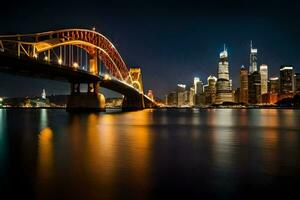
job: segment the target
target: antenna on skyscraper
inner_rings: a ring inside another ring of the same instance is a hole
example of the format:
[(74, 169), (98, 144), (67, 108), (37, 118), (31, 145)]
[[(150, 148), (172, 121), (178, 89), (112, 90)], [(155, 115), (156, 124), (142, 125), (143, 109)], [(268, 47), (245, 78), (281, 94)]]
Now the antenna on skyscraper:
[(250, 42), (250, 47), (252, 50), (252, 39)]

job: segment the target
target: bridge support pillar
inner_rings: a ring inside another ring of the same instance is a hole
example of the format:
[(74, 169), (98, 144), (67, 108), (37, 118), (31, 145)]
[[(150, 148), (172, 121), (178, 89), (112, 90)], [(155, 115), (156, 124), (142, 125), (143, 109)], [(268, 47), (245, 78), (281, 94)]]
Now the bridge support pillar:
[(125, 111), (130, 111), (141, 110), (145, 108), (144, 98), (145, 97), (141, 94), (137, 95), (131, 95), (133, 96), (127, 95), (129, 96), (124, 96), (122, 106), (122, 110)]
[(99, 93), (99, 82), (95, 82), (91, 83), (88, 83), (88, 88), (87, 92), (84, 93), (80, 91), (80, 84), (82, 83), (71, 83), (71, 93), (68, 99), (67, 106), (67, 111), (72, 112), (94, 112), (105, 111), (105, 98), (103, 94)]

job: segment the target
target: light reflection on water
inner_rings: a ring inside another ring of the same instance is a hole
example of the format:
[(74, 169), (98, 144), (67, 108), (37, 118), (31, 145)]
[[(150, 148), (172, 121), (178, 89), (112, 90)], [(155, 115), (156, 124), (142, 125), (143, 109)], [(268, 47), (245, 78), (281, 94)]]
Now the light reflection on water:
[[(7, 174), (4, 180), (11, 179), (14, 172), (14, 163), (20, 163), (22, 169), (19, 176), (29, 183), (25, 187), (34, 190), (38, 199), (54, 199), (58, 197), (67, 198), (72, 197), (90, 199), (106, 198), (111, 199), (124, 199), (128, 198), (139, 199), (175, 196), (180, 197), (188, 194), (200, 196), (204, 194), (211, 198), (218, 198), (224, 195), (231, 197), (238, 197), (245, 192), (244, 184), (252, 186), (254, 191), (260, 191), (267, 187), (273, 191), (271, 187), (279, 187), (277, 181), (282, 177), (294, 177), (299, 180), (300, 128), (300, 110), (233, 110), (225, 109), (193, 110), (186, 109), (178, 110), (147, 110), (127, 113), (95, 114), (78, 114), (72, 115), (60, 110), (50, 110), (44, 109), (32, 111), (12, 110), (0, 110), (0, 174)], [(19, 148), (23, 150), (13, 152), (14, 162), (8, 159), (12, 150)], [(292, 186), (294, 179), (290, 179), (287, 184), (286, 190)]]

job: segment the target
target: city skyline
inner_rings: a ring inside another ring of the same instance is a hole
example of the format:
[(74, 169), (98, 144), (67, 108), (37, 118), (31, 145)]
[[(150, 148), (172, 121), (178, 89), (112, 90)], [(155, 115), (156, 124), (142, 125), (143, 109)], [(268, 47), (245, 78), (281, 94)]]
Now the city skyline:
[[(258, 49), (258, 64), (268, 64), (270, 77), (275, 75), (282, 64), (291, 64), (295, 67), (295, 71), (299, 71), (300, 62), (298, 58), (300, 41), (298, 37), (297, 10), (300, 4), (296, 2), (284, 1), (261, 2), (255, 1), (214, 1), (202, 3), (193, 2), (184, 4), (180, 2), (149, 3), (129, 2), (124, 3), (115, 1), (114, 3), (100, 2), (93, 7), (83, 4), (81, 12), (74, 15), (77, 5), (63, 2), (57, 8), (45, 1), (37, 5), (33, 2), (24, 2), (15, 10), (2, 12), (0, 16), (6, 19), (0, 22), (0, 30), (1, 34), (10, 33), (22, 33), (37, 32), (59, 28), (81, 27), (90, 29), (94, 28), (112, 40), (122, 55), (128, 66), (141, 66), (144, 76), (144, 83), (145, 91), (152, 89), (155, 95), (161, 97), (175, 85), (180, 80), (187, 80), (191, 77), (198, 76), (202, 80), (212, 74), (217, 75), (218, 55), (226, 42), (230, 59), (230, 69), (234, 89), (238, 86), (239, 69), (243, 65), (248, 68), (249, 58), (249, 43), (252, 39), (254, 47)], [(0, 85), (6, 84), (7, 88), (1, 88), (1, 92), (6, 96), (27, 95), (38, 94), (41, 88), (46, 88), (49, 93), (67, 93), (69, 88), (64, 84), (46, 80), (42, 81), (28, 78), (14, 77), (1, 74)], [(14, 83), (20, 81), (25, 83), (21, 87), (21, 94), (16, 92), (19, 87)], [(98, 12), (97, 5), (102, 8), (102, 12)], [(55, 10), (55, 16), (51, 16), (51, 10)], [(41, 14), (42, 20), (35, 16)], [(22, 10), (29, 10), (25, 14)]]

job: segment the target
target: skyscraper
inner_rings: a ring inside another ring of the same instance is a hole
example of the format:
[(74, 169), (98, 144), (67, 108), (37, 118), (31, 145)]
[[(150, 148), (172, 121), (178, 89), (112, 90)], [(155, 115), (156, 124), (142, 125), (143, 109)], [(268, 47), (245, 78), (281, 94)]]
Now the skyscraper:
[(294, 77), (293, 72), (293, 66), (291, 65), (282, 65), (280, 68), (280, 93), (283, 94), (289, 93), (293, 93), (293, 81)]
[(271, 77), (269, 80), (269, 94), (270, 100), (269, 98), (269, 103), (274, 104), (278, 101), (278, 99), (279, 95), (278, 95), (280, 91), (280, 84), (279, 77)]
[(232, 92), (230, 88), (229, 73), (228, 52), (224, 44), (224, 49), (220, 54), (220, 59), (219, 63), (218, 72), (217, 89), (217, 94), (216, 103), (221, 104), (224, 102), (232, 102), (233, 100), (232, 96)]
[[(194, 77), (194, 90), (196, 95), (198, 92), (198, 83), (200, 82), (200, 78), (198, 77)], [(199, 89), (200, 89), (200, 88), (199, 87)]]
[(248, 71), (243, 65), (240, 70), (240, 97), (239, 102), (244, 103), (248, 103)]
[(271, 77), (270, 80), (269, 86), (269, 90), (271, 94), (278, 94), (280, 90), (280, 86), (279, 79), (278, 77)]
[(205, 99), (205, 104), (211, 104), (215, 103), (216, 93), (216, 86), (217, 78), (214, 76), (210, 75), (207, 79), (207, 83), (209, 83), (204, 87)]
[(178, 84), (177, 87), (177, 106), (180, 107), (184, 105), (185, 105), (186, 97), (185, 98), (186, 85), (182, 84)]
[(248, 79), (248, 103), (252, 104), (256, 104), (260, 103), (261, 91), (261, 77), (259, 72), (257, 71), (255, 71), (251, 74), (249, 74)]
[(261, 94), (266, 94), (268, 91), (268, 66), (264, 64), (260, 66), (261, 83)]
[(250, 47), (250, 62), (249, 73), (251, 74), (256, 71), (257, 71), (257, 54), (258, 50), (253, 48), (252, 43), (252, 42), (251, 40)]

